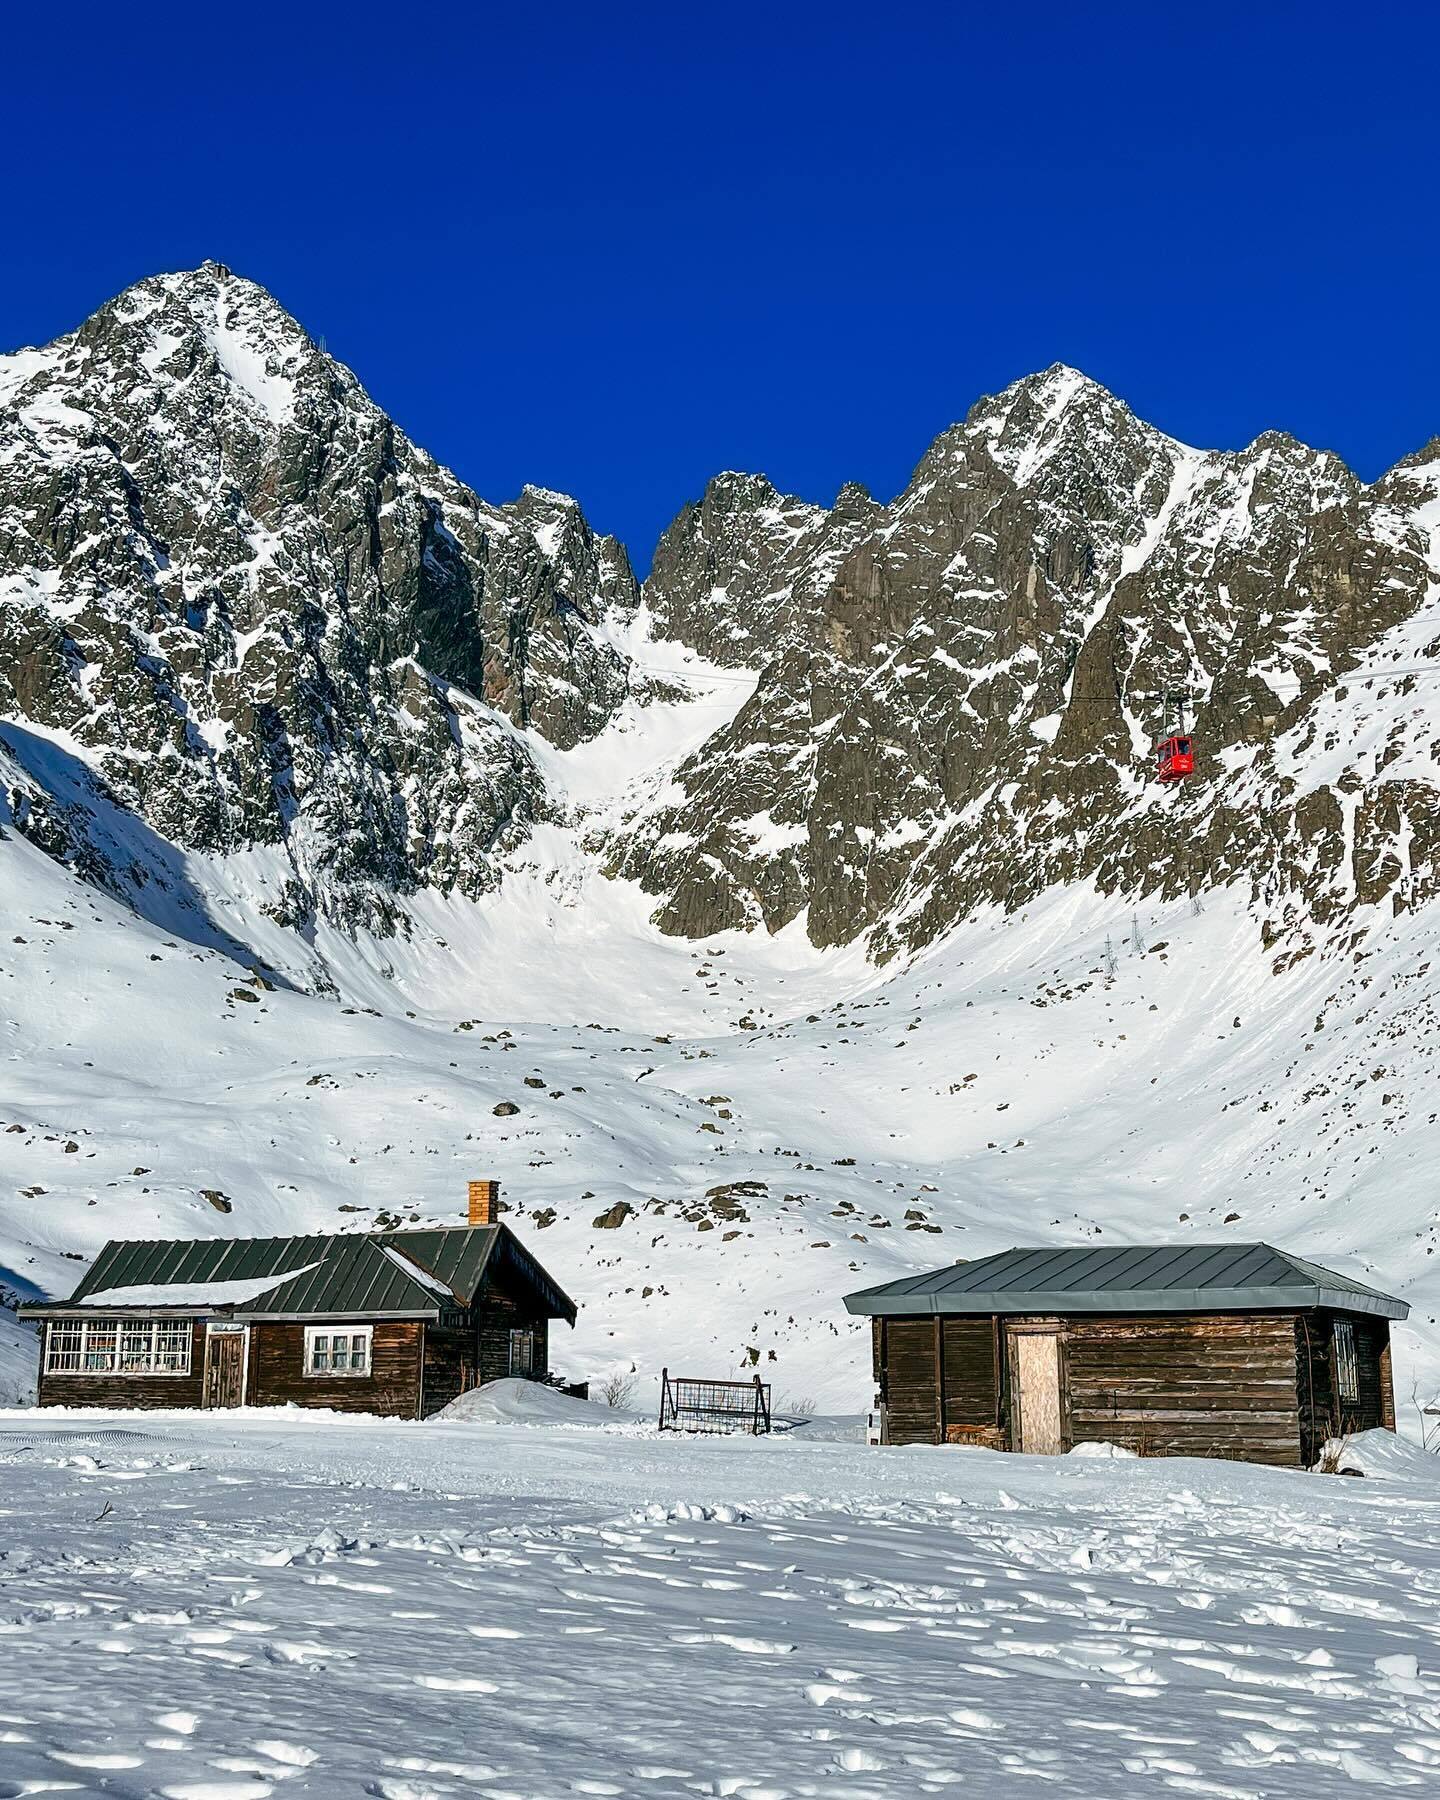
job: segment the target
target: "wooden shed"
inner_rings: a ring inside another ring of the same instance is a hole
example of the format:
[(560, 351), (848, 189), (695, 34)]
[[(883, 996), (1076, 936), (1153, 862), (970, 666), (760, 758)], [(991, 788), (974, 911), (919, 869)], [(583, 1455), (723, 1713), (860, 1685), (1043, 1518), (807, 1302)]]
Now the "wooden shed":
[(512, 1374), (542, 1380), (549, 1373), (548, 1328), (553, 1317), (575, 1324), (576, 1306), (498, 1217), (498, 1182), (471, 1182), (468, 1226), (358, 1234), (110, 1242), (65, 1301), (26, 1304), (20, 1312), (41, 1322), (39, 1405), (170, 1408), (295, 1404), (414, 1418), (429, 1416), (470, 1387)]
[(1395, 1424), (1389, 1322), (1408, 1316), (1407, 1304), (1268, 1244), (1016, 1248), (850, 1294), (847, 1310), (872, 1317), (880, 1441), (896, 1444), (972, 1444), (1037, 1454), (1059, 1454), (1082, 1442), (1108, 1441), (1150, 1455), (1230, 1456), (1264, 1463), (1311, 1466), (1328, 1436)]

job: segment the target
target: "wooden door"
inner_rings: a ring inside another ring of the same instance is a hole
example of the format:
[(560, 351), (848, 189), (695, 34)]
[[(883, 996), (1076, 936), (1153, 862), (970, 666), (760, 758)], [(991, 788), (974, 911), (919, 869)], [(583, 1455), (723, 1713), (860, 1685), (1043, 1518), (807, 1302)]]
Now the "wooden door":
[(243, 1330), (219, 1332), (207, 1331), (204, 1388), (204, 1405), (208, 1408), (235, 1408), (242, 1404), (244, 1381), (244, 1355), (248, 1333)]
[(1063, 1451), (1060, 1345), (1058, 1330), (1012, 1330), (1010, 1336), (1011, 1414), (1011, 1448), (1028, 1454), (1057, 1455)]

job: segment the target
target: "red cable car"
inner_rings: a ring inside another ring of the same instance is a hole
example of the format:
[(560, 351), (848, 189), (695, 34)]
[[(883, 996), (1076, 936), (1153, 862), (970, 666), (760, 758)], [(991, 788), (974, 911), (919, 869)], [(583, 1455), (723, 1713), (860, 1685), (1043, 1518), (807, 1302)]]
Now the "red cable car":
[(1177, 783), (1194, 773), (1194, 760), (1191, 737), (1183, 735), (1176, 735), (1156, 741), (1154, 748), (1157, 758), (1156, 779), (1162, 784)]

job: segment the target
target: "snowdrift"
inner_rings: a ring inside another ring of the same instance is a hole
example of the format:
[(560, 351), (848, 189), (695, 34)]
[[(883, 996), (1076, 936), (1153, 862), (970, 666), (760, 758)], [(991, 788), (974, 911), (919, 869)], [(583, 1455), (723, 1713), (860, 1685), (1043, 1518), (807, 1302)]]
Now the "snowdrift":
[(433, 1416), (444, 1423), (495, 1424), (605, 1428), (643, 1424), (640, 1415), (565, 1394), (541, 1383), (518, 1378), (506, 1378), (466, 1392)]
[(1415, 1479), (1440, 1488), (1440, 1457), (1412, 1441), (1385, 1430), (1370, 1430), (1326, 1446), (1326, 1457), (1334, 1449), (1338, 1449), (1337, 1467), (1343, 1473), (1388, 1479)]

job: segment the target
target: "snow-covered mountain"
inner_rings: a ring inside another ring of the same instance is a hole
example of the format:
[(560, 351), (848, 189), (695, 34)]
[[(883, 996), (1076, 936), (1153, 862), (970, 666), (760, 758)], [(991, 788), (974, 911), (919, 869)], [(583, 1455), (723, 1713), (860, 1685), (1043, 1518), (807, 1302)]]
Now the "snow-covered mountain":
[[(1057, 884), (1089, 879), (1111, 893), (1177, 895), (1244, 880), (1274, 935), (1301, 921), (1340, 927), (1358, 901), (1414, 905), (1434, 893), (1437, 834), (1429, 755), (1436, 707), (1410, 676), (1440, 638), (1436, 579), (1440, 445), (1367, 488), (1334, 457), (1270, 432), (1240, 453), (1197, 453), (1163, 436), (1078, 372), (1057, 366), (982, 402), (931, 447), (902, 496), (883, 509), (848, 492), (831, 515), (779, 496), (763, 482), (723, 476), (667, 533), (644, 594), (675, 635), (760, 671), (755, 695), (678, 769), (663, 795), (627, 822), (612, 863), (656, 896), (666, 928), (693, 935), (728, 926), (778, 928), (802, 916), (813, 943), (841, 944), (864, 932), (882, 955), (932, 942), (986, 902), (1012, 908)], [(1189, 692), (1203, 774), (1177, 795), (1151, 783), (1148, 744), (1170, 719), (1166, 694)], [(1291, 950), (1316, 940), (1297, 929)]]
[[(52, 1292), (108, 1236), (322, 1228), (458, 1214), (467, 1177), (493, 1173), (538, 1252), (585, 1304), (577, 1338), (556, 1348), (572, 1371), (762, 1368), (782, 1390), (853, 1410), (866, 1398), (864, 1334), (838, 1305), (846, 1288), (1031, 1237), (1269, 1237), (1390, 1284), (1416, 1307), (1399, 1341), (1401, 1402), (1440, 1373), (1437, 1222), (1424, 1153), (1438, 1115), (1433, 991), (1440, 646), (1440, 442), (1367, 487), (1333, 458), (1271, 433), (1238, 454), (1187, 450), (1068, 368), (1021, 380), (939, 438), (892, 505), (848, 487), (831, 510), (780, 495), (762, 476), (720, 475), (665, 533), (644, 587), (569, 499), (537, 490), (491, 506), (424, 455), (266, 293), (213, 265), (140, 283), (57, 344), (0, 360), (0, 1288)], [(1174, 687), (1191, 691), (1201, 772), (1178, 794), (1148, 781), (1147, 742)], [(25, 1378), (28, 1347), (0, 1308), (0, 1385)]]
[(64, 744), (169, 843), (211, 853), (281, 845), (289, 864), (276, 915), (302, 928), (317, 910), (354, 922), (396, 923), (395, 897), (423, 884), (477, 894), (494, 884), (496, 852), (517, 842), (548, 803), (544, 783), (516, 728), (530, 727), (562, 747), (595, 735), (625, 695), (626, 667), (607, 639), (611, 623), (631, 614), (639, 597), (622, 547), (593, 533), (571, 500), (530, 488), (511, 506), (491, 507), (410, 443), (355, 381), (261, 289), (211, 262), (192, 272), (140, 282), (54, 345), (0, 359), (0, 709)]

